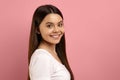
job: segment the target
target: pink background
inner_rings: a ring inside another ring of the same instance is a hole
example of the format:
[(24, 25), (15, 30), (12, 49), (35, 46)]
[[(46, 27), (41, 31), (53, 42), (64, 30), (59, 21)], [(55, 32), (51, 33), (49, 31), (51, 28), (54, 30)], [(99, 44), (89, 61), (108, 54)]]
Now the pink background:
[(71, 67), (73, 70), (75, 76), (75, 80), (120, 80), (120, 1), (118, 0), (1, 0), (0, 3), (0, 80), (27, 80), (27, 68), (28, 70), (27, 61), (28, 40), (30, 28), (32, 15), (36, 7), (37, 7), (42, 4), (46, 4), (48, 3), (53, 4), (61, 9), (64, 15), (65, 21), (66, 38), (67, 42), (67, 53)]

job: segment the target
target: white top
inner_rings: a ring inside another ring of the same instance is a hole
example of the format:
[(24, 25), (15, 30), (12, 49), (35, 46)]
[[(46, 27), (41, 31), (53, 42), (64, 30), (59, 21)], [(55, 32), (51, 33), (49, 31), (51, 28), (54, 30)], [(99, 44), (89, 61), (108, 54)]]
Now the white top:
[(64, 65), (59, 62), (47, 51), (43, 49), (36, 49), (32, 56), (30, 61), (29, 70), (30, 80), (70, 80), (70, 74)]

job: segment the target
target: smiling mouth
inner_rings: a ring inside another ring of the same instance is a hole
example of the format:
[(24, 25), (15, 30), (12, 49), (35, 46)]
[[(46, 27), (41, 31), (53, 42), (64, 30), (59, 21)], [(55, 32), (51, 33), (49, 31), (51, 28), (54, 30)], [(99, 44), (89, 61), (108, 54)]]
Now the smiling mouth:
[(50, 35), (50, 37), (57, 39), (62, 35), (60, 34), (56, 34), (58, 35)]

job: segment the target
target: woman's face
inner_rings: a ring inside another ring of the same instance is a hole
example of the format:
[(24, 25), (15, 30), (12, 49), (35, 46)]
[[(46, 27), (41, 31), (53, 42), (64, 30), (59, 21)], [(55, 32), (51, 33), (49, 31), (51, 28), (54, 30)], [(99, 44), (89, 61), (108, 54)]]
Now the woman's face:
[(61, 38), (62, 37), (64, 33), (63, 20), (61, 16), (57, 14), (51, 13), (52, 14), (48, 14), (43, 20), (39, 26), (39, 30), (42, 37), (43, 41), (51, 44), (56, 44), (60, 42)]

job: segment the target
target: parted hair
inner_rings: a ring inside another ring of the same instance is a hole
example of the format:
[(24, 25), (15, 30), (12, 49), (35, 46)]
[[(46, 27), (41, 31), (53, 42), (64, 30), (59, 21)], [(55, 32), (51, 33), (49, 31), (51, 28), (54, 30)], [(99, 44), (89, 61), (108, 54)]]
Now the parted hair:
[[(41, 42), (42, 38), (40, 34), (37, 33), (39, 28), (39, 26), (44, 18), (48, 15), (48, 14), (53, 13), (60, 15), (62, 18), (63, 20), (63, 16), (60, 10), (56, 7), (52, 5), (48, 4), (47, 5), (43, 5), (38, 7), (35, 11), (33, 15), (32, 21), (30, 34), (29, 38), (29, 42), (28, 57), (28, 65), (29, 65), (31, 57), (33, 53), (38, 47), (38, 46)], [(68, 70), (69, 71), (71, 76), (71, 80), (75, 80), (74, 79), (73, 73), (69, 65), (68, 60), (66, 54), (65, 38), (65, 34), (64, 34), (61, 39), (59, 43), (57, 44), (56, 45), (56, 51), (58, 55), (58, 56), (60, 59), (63, 65), (65, 65)], [(30, 80), (29, 73), (28, 75), (28, 80)]]

